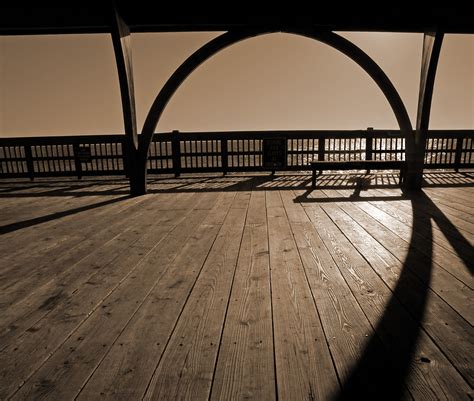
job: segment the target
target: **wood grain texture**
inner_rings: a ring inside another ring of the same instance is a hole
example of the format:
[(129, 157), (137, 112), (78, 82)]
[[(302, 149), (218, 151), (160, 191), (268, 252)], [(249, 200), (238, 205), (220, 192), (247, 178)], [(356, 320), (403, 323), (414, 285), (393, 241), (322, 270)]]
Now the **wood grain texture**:
[[(235, 271), (247, 209), (242, 202), (242, 198), (249, 200), (247, 196), (237, 196), (234, 200), (233, 206), (228, 213), (190, 294), (184, 308), (169, 340), (151, 381), (144, 399), (157, 400), (179, 399), (198, 400), (208, 400), (214, 373), (214, 369), (231, 288)], [(178, 299), (183, 297), (179, 294), (173, 294), (178, 290), (174, 289), (160, 292), (165, 296)], [(184, 284), (179, 284), (180, 289)]]
[[(186, 217), (192, 209), (186, 210), (179, 209), (174, 211), (170, 210), (165, 213), (153, 213), (155, 219), (152, 224), (144, 225), (145, 220), (151, 221), (147, 212), (140, 218), (134, 219), (132, 223), (123, 228), (124, 231), (79, 261), (66, 271), (55, 274), (50, 281), (43, 285), (39, 285), (33, 290), (29, 292), (27, 297), (13, 306), (4, 310), (0, 318), (1, 329), (0, 333), (1, 349), (5, 347), (18, 336), (35, 325), (44, 316), (51, 313), (59, 303), (71, 302), (78, 294), (83, 286), (87, 288), (114, 282), (120, 275), (120, 266), (127, 270), (127, 264), (123, 263), (122, 259), (127, 259), (127, 263), (131, 263), (130, 257), (131, 249), (138, 249), (136, 257), (139, 258), (158, 244), (166, 236), (169, 231)], [(189, 199), (190, 204), (198, 199)]]
[[(367, 319), (318, 233), (302, 206), (293, 202), (294, 194), (291, 190), (281, 194), (291, 223), (291, 227), (305, 270), (324, 330), (325, 334), (339, 377), (342, 382), (347, 380), (358, 359), (361, 358), (368, 339), (374, 335), (373, 327)], [(358, 379), (361, 385), (370, 380), (370, 371), (365, 375), (361, 375)], [(383, 354), (382, 344), (378, 343), (379, 352)]]
[[(335, 209), (331, 211), (330, 217), (356, 248), (367, 260), (382, 279), (392, 290), (397, 290), (396, 295), (400, 301), (408, 310), (421, 302), (420, 294), (427, 293), (427, 301), (421, 325), (434, 340), (437, 346), (443, 344), (444, 351), (457, 369), (469, 383), (473, 382), (473, 371), (469, 357), (474, 351), (474, 345), (472, 337), (472, 325), (458, 314), (453, 314), (451, 309), (453, 306), (445, 302), (429, 287), (434, 280), (434, 276), (438, 276), (435, 287), (443, 295), (442, 288), (449, 289), (451, 281), (457, 281), (455, 278), (437, 274), (438, 270), (434, 269), (431, 274), (431, 278), (418, 275), (411, 270), (402, 273), (403, 265), (407, 252), (400, 252), (397, 248), (397, 240), (388, 234), (385, 238), (381, 235), (386, 231), (373, 219), (359, 210), (353, 210), (354, 205), (338, 204), (341, 210)], [(427, 266), (431, 262), (425, 257), (417, 255), (417, 262), (419, 266)], [(461, 302), (468, 304), (473, 294), (465, 292)], [(452, 344), (447, 344), (453, 339), (457, 340)], [(399, 261), (394, 255), (398, 255)], [(381, 259), (385, 263), (380, 263)], [(453, 287), (453, 292), (457, 291)]]
[[(445, 223), (439, 219), (433, 220), (433, 214), (427, 209), (417, 208), (417, 214), (423, 216), (423, 220), (419, 226), (419, 233), (424, 236), (423, 229), (427, 230), (426, 235), (432, 236), (433, 242), (454, 254), (458, 253), (453, 247), (453, 243), (456, 248), (461, 249), (468, 255), (468, 259), (474, 260), (474, 252), (471, 243), (474, 236), (464, 231), (455, 230), (449, 223)], [(369, 202), (407, 225), (411, 227), (413, 220), (413, 206), (410, 200), (397, 201), (396, 205), (386, 201), (371, 201)], [(381, 190), (373, 190), (369, 192), (375, 196), (383, 196), (388, 192)], [(427, 219), (432, 220), (434, 224), (428, 223)]]
[[(412, 245), (427, 256), (433, 259), (433, 261), (441, 266), (463, 283), (471, 288), (474, 288), (474, 277), (469, 271), (460, 257), (451, 253), (443, 248), (431, 243), (428, 239), (414, 231)], [(356, 205), (368, 214), (374, 217), (392, 231), (401, 237), (409, 239), (411, 236), (411, 229), (403, 223), (376, 207), (368, 203), (361, 202)], [(432, 248), (432, 255), (426, 252)]]
[(248, 212), (238, 259), (238, 263), (221, 341), (215, 376), (212, 387), (211, 400), (215, 401), (241, 399), (269, 401), (276, 400), (273, 343), (269, 259), (265, 202), (265, 191), (255, 192), (251, 196)]
[[(89, 293), (77, 304), (79, 308), (86, 308), (82, 316), (72, 312), (68, 304), (62, 304), (71, 317), (65, 319), (65, 310), (60, 310), (41, 321), (41, 326), (29, 331), (27, 336), (12, 345), (2, 353), (2, 376), (11, 375), (10, 385), (2, 391), (10, 391), (29, 375), (33, 374), (26, 387), (22, 387), (16, 396), (18, 399), (25, 398), (57, 397), (65, 399), (78, 393), (84, 382), (95, 368), (97, 364), (122, 330), (155, 283), (178, 254), (183, 252), (182, 244), (189, 238), (194, 238), (194, 242), (199, 239), (194, 230), (203, 220), (210, 210), (202, 209), (194, 212), (185, 220), (176, 226), (168, 235), (163, 245), (147, 255), (145, 260), (141, 257), (139, 263), (132, 264), (124, 263), (129, 269), (124, 280), (120, 282), (113, 292), (105, 293), (92, 308), (88, 304)], [(18, 369), (11, 367), (21, 364), (20, 354), (25, 359), (33, 352), (44, 355), (44, 360), (38, 359), (35, 365), (22, 363), (22, 375)], [(201, 229), (203, 235), (199, 240), (204, 241), (212, 239), (215, 231), (211, 225)], [(56, 377), (59, 383), (51, 387), (43, 396), (41, 383), (45, 380), (51, 382), (52, 377)], [(192, 249), (193, 241), (188, 241), (186, 251)], [(186, 256), (192, 258), (196, 252), (185, 252)], [(58, 380), (65, 377), (69, 379)]]
[[(0, 363), (0, 399), (73, 400), (207, 399), (214, 401), (239, 399), (272, 400), (422, 400), (429, 399), (470, 400), (473, 395), (473, 348), (471, 268), (472, 235), (465, 229), (472, 220), (471, 200), (474, 190), (456, 179), (459, 187), (431, 187), (423, 190), (425, 202), (413, 203), (393, 185), (390, 176), (367, 176), (379, 185), (355, 186), (350, 174), (321, 175), (320, 184), (326, 188), (310, 191), (310, 176), (300, 174), (250, 177), (242, 175), (212, 176), (157, 177), (149, 180), (149, 194), (142, 198), (129, 198), (86, 209), (107, 199), (121, 199), (124, 180), (70, 180), (0, 183), (0, 221), (21, 222), (22, 215), (34, 224), (3, 235), (0, 244)], [(34, 218), (52, 215), (52, 219), (38, 223)], [(76, 209), (80, 212), (59, 216), (55, 214)]]
[(336, 374), (316, 308), (292, 234), (290, 226), (278, 191), (266, 191), (267, 201), (268, 233), (270, 253), (273, 318), (275, 347), (276, 378), (279, 399), (295, 400), (328, 399), (337, 393), (339, 386)]
[[(331, 244), (333, 253), (346, 265), (342, 272), (351, 288), (365, 314), (375, 327), (378, 335), (384, 344), (388, 356), (394, 367), (394, 380), (384, 382), (392, 395), (400, 390), (400, 384), (405, 383), (413, 397), (417, 399), (431, 393), (433, 397), (440, 391), (453, 394), (460, 399), (468, 398), (469, 386), (423, 330), (418, 327), (419, 323), (416, 319), (422, 319), (424, 311), (424, 304), (413, 306), (412, 310), (415, 314), (415, 319), (407, 312), (381, 279), (347, 238), (337, 227), (336, 223), (329, 217), (338, 211), (337, 205), (332, 203), (325, 203), (320, 207), (308, 207), (307, 210), (312, 221), (324, 227), (325, 234), (322, 238), (327, 245)], [(381, 361), (376, 360), (374, 352), (370, 362), (379, 365)], [(424, 365), (423, 359), (434, 362)], [(406, 376), (409, 370), (411, 375)], [(402, 290), (397, 288), (397, 293)]]
[[(201, 232), (193, 232), (187, 242), (185, 236), (179, 241), (172, 240), (169, 245), (186, 243), (184, 251), (174, 260), (170, 259), (168, 267), (127, 326), (117, 339), (104, 359), (97, 368), (92, 376), (82, 389), (79, 395), (79, 399), (90, 399), (98, 391), (104, 399), (121, 399), (140, 398), (144, 395), (151, 378), (177, 322), (190, 290), (206, 257), (212, 242), (205, 247), (198, 247), (201, 234), (211, 229), (216, 235), (220, 226), (204, 224), (211, 215), (223, 209), (228, 212), (234, 193), (225, 193), (213, 207), (197, 229)], [(152, 266), (158, 267), (162, 263), (163, 255), (156, 254), (147, 262)], [(186, 255), (187, 250), (192, 250), (191, 255)], [(183, 236), (184, 232), (175, 234)], [(183, 267), (188, 266), (189, 270)]]

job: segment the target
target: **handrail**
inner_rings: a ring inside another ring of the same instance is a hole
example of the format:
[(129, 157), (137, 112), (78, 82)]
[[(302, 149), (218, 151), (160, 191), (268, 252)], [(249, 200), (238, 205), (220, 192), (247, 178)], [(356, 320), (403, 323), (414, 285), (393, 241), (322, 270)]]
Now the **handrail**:
[[(214, 171), (225, 173), (233, 171), (265, 171), (262, 162), (262, 140), (275, 137), (286, 138), (288, 161), (286, 170), (307, 170), (312, 160), (344, 161), (349, 160), (404, 160), (405, 152), (404, 135), (398, 130), (372, 130), (298, 130), (205, 132), (185, 132), (159, 133), (154, 135), (148, 158), (148, 172), (153, 174)], [(27, 177), (54, 176), (127, 175), (127, 159), (123, 152), (125, 135), (106, 135), (0, 138), (0, 177)], [(425, 154), (424, 169), (445, 168), (474, 168), (474, 130), (429, 130)]]

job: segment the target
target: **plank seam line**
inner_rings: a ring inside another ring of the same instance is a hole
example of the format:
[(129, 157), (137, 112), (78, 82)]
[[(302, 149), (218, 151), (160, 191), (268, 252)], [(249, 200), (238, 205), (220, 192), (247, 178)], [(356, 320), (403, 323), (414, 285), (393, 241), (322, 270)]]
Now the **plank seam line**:
[(279, 401), (278, 385), (277, 364), (276, 360), (275, 339), (275, 327), (274, 318), (273, 295), (272, 276), (271, 272), (270, 245), (269, 231), (268, 218), (267, 195), (267, 191), (265, 189), (265, 200), (266, 220), (267, 238), (268, 246), (268, 250), (269, 272), (268, 270), (269, 275), (270, 297), (271, 316), (272, 328), (273, 359), (274, 369), (274, 375), (275, 397), (276, 401)]
[[(132, 314), (130, 318), (129, 318), (120, 332), (115, 339), (110, 345), (107, 351), (97, 364), (96, 366), (86, 379), (76, 395), (75, 394), (74, 400), (77, 400), (83, 390), (94, 374), (100, 366), (103, 361), (108, 355), (115, 344), (126, 329), (133, 318), (145, 302), (149, 295), (154, 289), (158, 283), (169, 267), (174, 261), (178, 255), (177, 253), (172, 261), (168, 262), (166, 269), (162, 273), (157, 279), (140, 303), (137, 308)], [(199, 210), (197, 207), (200, 202), (198, 201), (193, 208), (170, 229), (167, 234), (173, 231), (192, 211)], [(156, 248), (160, 243), (164, 241), (167, 236), (166, 234), (142, 259), (142, 260)], [(140, 261), (137, 265), (142, 262)]]
[[(166, 351), (168, 347), (170, 341), (175, 331), (176, 327), (185, 308), (188, 300), (202, 272), (203, 268), (206, 263), (210, 253), (218, 236), (222, 229), (224, 222), (228, 215), (231, 208), (231, 204), (222, 223), (211, 244), (204, 260), (201, 265), (199, 272), (196, 276), (195, 280), (188, 293), (182, 307), (180, 312), (176, 319), (174, 326), (169, 335), (165, 345), (164, 344), (163, 350), (158, 360), (147, 385), (141, 398), (143, 400), (146, 395), (147, 394), (154, 379), (156, 372), (158, 369), (162, 360), (162, 358)], [(236, 192), (234, 190), (234, 196), (232, 199), (232, 204), (235, 199)], [(202, 224), (201, 222), (198, 227)]]
[[(73, 336), (76, 331), (80, 329), (80, 328), (87, 320), (98, 308), (101, 303), (102, 303), (135, 271), (142, 262), (145, 257), (155, 249), (155, 247), (159, 245), (165, 237), (158, 243), (137, 262), (132, 270), (118, 282), (116, 286), (109, 291), (102, 299), (98, 301), (96, 305), (85, 317), (66, 337), (57, 347), (46, 355), (42, 363), (32, 372), (28, 376), (18, 387), (14, 392), (7, 396), (8, 399), (12, 398), (31, 378), (35, 374), (41, 369), (54, 354), (67, 340)], [(81, 387), (80, 392), (75, 396), (75, 400), (81, 391), (82, 391), (83, 387)], [(171, 232), (177, 224), (170, 230)]]
[[(285, 213), (287, 217), (289, 223), (293, 238), (303, 270), (313, 301), (324, 336), (324, 337), (329, 353), (339, 385), (339, 390), (343, 389), (342, 388), (342, 380), (339, 373), (334, 359), (333, 352), (328, 341), (328, 336), (322, 321), (315, 297), (307, 275), (307, 272), (298, 246), (295, 238), (293, 228), (288, 218), (286, 207), (284, 202), (282, 202), (284, 206)], [(300, 205), (301, 203), (297, 203), (303, 210), (306, 215), (306, 209)], [(296, 195), (294, 191), (291, 191), (294, 197), (296, 198)], [(318, 232), (315, 228), (315, 233), (319, 236)], [(324, 243), (321, 238), (321, 243), (325, 244)]]
[[(223, 335), (225, 329), (230, 301), (232, 296), (232, 292), (234, 285), (236, 272), (237, 270), (241, 247), (244, 236), (245, 226), (246, 228), (247, 222), (248, 212), (250, 204), (250, 197), (249, 199), (246, 210), (245, 217), (242, 229), (239, 246), (239, 250), (236, 259), (230, 287), (229, 294), (227, 301), (223, 323), (219, 339), (219, 343), (216, 356), (212, 377), (211, 384), (209, 391), (208, 397), (209, 401), (212, 397), (212, 393), (214, 386), (214, 379), (216, 375), (217, 368), (222, 341)], [(250, 190), (250, 196), (252, 194), (254, 186), (254, 180), (252, 180), (252, 187)]]

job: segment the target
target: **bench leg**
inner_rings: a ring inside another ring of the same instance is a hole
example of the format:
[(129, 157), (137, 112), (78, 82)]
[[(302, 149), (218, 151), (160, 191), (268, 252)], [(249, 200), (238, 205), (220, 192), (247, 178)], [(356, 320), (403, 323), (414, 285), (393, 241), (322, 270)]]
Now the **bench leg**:
[(314, 189), (316, 186), (316, 171), (314, 168), (312, 171), (312, 188)]

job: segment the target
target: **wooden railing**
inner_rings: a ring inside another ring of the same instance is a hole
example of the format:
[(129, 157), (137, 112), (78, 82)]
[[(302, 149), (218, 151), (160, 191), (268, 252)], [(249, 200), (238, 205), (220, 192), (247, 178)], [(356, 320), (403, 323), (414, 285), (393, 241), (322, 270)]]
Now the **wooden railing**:
[(474, 167), (474, 130), (462, 130), (454, 131), (445, 130), (441, 131), (430, 131), (429, 138), (426, 146), (424, 168), (436, 169), (453, 168), (457, 170), (461, 168), (470, 168)]
[(126, 169), (124, 165), (123, 145), (124, 137), (117, 135), (104, 135), (100, 136), (73, 136), (51, 137), (9, 138), (0, 138), (0, 177), (17, 177), (76, 176), (80, 177), (88, 175), (125, 175)]
[[(399, 130), (361, 130), (356, 131), (321, 131), (221, 132), (161, 133), (154, 135), (149, 153), (148, 172), (153, 174), (204, 172), (263, 171), (273, 170), (263, 166), (263, 140), (274, 137), (287, 138), (287, 157), (285, 170), (307, 170), (311, 161), (386, 160), (404, 160), (405, 141)], [(0, 177), (88, 176), (95, 175), (126, 175), (127, 170), (123, 135), (103, 135), (99, 136), (79, 136), (12, 138), (0, 138)], [(447, 131), (430, 131), (425, 154), (425, 168), (434, 169), (474, 168), (474, 130)]]

